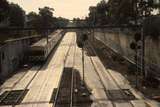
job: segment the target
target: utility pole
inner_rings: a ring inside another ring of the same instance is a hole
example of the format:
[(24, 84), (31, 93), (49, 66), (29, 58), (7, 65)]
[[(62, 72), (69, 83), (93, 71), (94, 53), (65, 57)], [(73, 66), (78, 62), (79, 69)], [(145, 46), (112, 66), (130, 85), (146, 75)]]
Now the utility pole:
[(85, 82), (85, 75), (84, 72), (85, 74), (84, 65), (85, 67), (84, 60), (84, 47), (85, 43), (88, 39), (88, 38), (87, 34), (82, 34), (82, 71), (83, 75), (82, 73), (83, 78), (82, 76), (83, 82), (83, 86)]
[(49, 38), (48, 37), (49, 31), (47, 29), (46, 34), (47, 38), (46, 36), (47, 39), (47, 45), (49, 42)]
[[(96, 8), (94, 6), (93, 10), (94, 14), (93, 23), (93, 27), (96, 27), (95, 26), (96, 22)], [(95, 32), (94, 28), (93, 28), (93, 41), (95, 41)]]
[[(139, 83), (138, 76), (139, 69), (138, 66), (139, 66), (138, 63), (138, 40), (136, 40), (135, 53), (136, 53), (135, 57), (136, 69), (136, 74), (135, 72), (136, 80), (136, 88), (138, 88), (138, 81)], [(137, 25), (138, 25), (137, 18), (138, 13), (137, 10), (137, 0), (132, 0), (133, 11), (133, 15), (134, 19), (132, 20), (134, 20), (134, 24)], [(142, 35), (135, 34), (135, 36), (141, 36)], [(134, 38), (136, 39), (137, 37)], [(136, 30), (137, 30), (137, 29), (136, 28)]]
[(83, 86), (84, 84), (84, 80), (85, 82), (84, 77), (84, 64), (85, 66), (84, 61), (84, 44), (83, 42), (82, 51), (82, 70), (83, 76), (82, 78), (83, 82)]
[(142, 75), (144, 80), (146, 77), (146, 73), (147, 75), (145, 68), (145, 36), (143, 32), (145, 32), (143, 30), (143, 26), (141, 29), (141, 34), (142, 48), (142, 72), (143, 74)]
[[(141, 55), (142, 59), (142, 79), (146, 79), (147, 75), (147, 71), (145, 69), (145, 38), (143, 26), (142, 26), (141, 30), (141, 34), (142, 48), (142, 57)], [(147, 4), (143, 4), (142, 7), (144, 9), (140, 10), (142, 11), (142, 20), (144, 21), (146, 18), (147, 17), (151, 14), (148, 14), (147, 8), (149, 7), (146, 6), (149, 1), (147, 0), (145, 3)], [(142, 3), (144, 0), (141, 0)]]

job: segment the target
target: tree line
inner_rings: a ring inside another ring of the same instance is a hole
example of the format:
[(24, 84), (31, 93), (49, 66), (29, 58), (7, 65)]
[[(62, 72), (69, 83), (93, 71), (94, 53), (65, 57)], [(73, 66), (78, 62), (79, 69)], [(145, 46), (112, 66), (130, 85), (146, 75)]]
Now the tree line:
[(1, 0), (0, 3), (0, 21), (1, 27), (7, 27), (5, 26), (16, 27), (23, 27), (25, 23), (25, 12), (18, 4), (10, 3), (9, 2), (5, 0)]
[[(54, 13), (54, 9), (46, 6), (42, 8), (39, 8), (39, 12), (38, 13), (34, 12), (31, 12), (27, 14), (26, 13), (18, 4), (8, 2), (7, 0), (0, 0), (0, 27), (3, 28), (7, 27), (22, 28), (27, 28), (31, 27), (33, 28), (37, 28), (36, 33), (38, 33), (39, 34), (43, 32), (37, 29), (40, 28), (59, 26), (66, 26), (69, 20), (61, 17), (55, 17), (53, 13)], [(11, 38), (13, 37), (13, 32), (9, 33), (8, 32), (4, 32), (6, 37), (7, 34), (12, 34), (10, 37)], [(19, 37), (19, 33), (22, 34), (22, 32), (18, 32), (18, 34), (15, 35)], [(1, 38), (3, 38), (2, 36)]]
[(89, 9), (89, 14), (87, 18), (86, 19), (90, 25), (96, 24), (97, 25), (105, 25), (109, 24), (112, 25), (129, 24), (134, 24), (141, 23), (141, 22), (144, 17), (148, 17), (153, 15), (153, 11), (157, 10), (156, 14), (160, 14), (160, 0), (108, 0), (108, 2), (107, 2), (104, 0), (103, 0), (100, 2), (95, 6), (91, 6)]

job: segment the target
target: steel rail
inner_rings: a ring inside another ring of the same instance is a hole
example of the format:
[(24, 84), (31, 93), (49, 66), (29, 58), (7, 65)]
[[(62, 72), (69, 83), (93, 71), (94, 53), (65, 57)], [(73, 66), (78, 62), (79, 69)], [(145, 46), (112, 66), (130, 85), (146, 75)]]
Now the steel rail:
[[(28, 85), (29, 87), (29, 85), (38, 73), (38, 72), (42, 67), (43, 65), (37, 67), (39, 68), (37, 69), (36, 72), (29, 82), (29, 84), (28, 82), (25, 88), (24, 88), (21, 94), (16, 100), (16, 103), (25, 92), (27, 88)], [(10, 91), (14, 90), (14, 89), (16, 85), (14, 85), (9, 91), (2, 99), (1, 102), (3, 102), (3, 101), (11, 92)], [(15, 83), (17, 84), (24, 78), (27, 73), (26, 73)], [(13, 107), (17, 104), (12, 104), (12, 107)], [(30, 68), (31, 69), (34, 67)]]
[[(72, 68), (72, 73), (71, 86), (71, 98), (70, 107), (73, 107), (73, 99), (74, 95), (73, 97), (74, 89), (74, 76), (75, 72), (74, 74), (74, 69), (73, 70)], [(75, 60), (76, 48), (76, 44), (74, 47), (74, 51), (73, 62), (73, 66), (72, 64), (73, 68), (74, 68), (75, 65)]]
[[(55, 97), (54, 102), (52, 106), (52, 107), (56, 107), (59, 94), (60, 88), (60, 84), (62, 80), (62, 74), (60, 77), (60, 82), (59, 80), (57, 91)], [(69, 44), (69, 49), (68, 49), (64, 59), (64, 66), (68, 57), (69, 51), (71, 50), (72, 42)], [(63, 72), (62, 73), (63, 75)]]
[[(101, 78), (101, 77), (98, 72), (94, 64), (94, 62), (92, 58), (90, 56), (90, 59), (92, 63), (93, 67), (94, 66), (96, 74), (98, 74), (98, 76), (100, 79), (101, 83), (103, 83), (102, 85), (105, 90), (106, 93), (107, 91), (107, 90), (105, 86), (102, 79)], [(112, 75), (107, 71), (109, 75), (112, 79), (113, 80), (117, 87), (118, 89), (119, 87), (120, 92), (123, 93), (124, 93), (122, 88), (120, 86)], [(98, 56), (94, 49), (91, 45), (92, 44), (88, 42), (89, 45), (92, 50), (92, 52), (93, 52)], [(131, 103), (131, 102), (127, 100), (128, 103), (133, 107), (135, 106)], [(112, 102), (112, 105), (115, 107), (117, 106)], [(125, 100), (125, 99), (124, 98), (124, 100)]]
[[(28, 87), (36, 76), (41, 69), (45, 64), (43, 64), (39, 66), (34, 66), (27, 70), (33, 69), (31, 68), (36, 67), (37, 67), (37, 68), (36, 72), (28, 83), (27, 83), (19, 97), (16, 99), (16, 102), (18, 102), (18, 101), (22, 96), (24, 94)], [(13, 85), (9, 91), (11, 91), (14, 90), (15, 86), (24, 78), (27, 73), (27, 72), (16, 82), (17, 83)], [(55, 50), (56, 52), (56, 47), (58, 47), (58, 45), (62, 39), (63, 37), (62, 35), (61, 39), (59, 39), (54, 48), (55, 48), (54, 52)], [(11, 93), (9, 92), (1, 99), (1, 102), (3, 102), (3, 100)], [(13, 107), (17, 104), (12, 104)]]
[[(42, 64), (40, 67), (39, 67), (37, 71), (31, 79), (27, 84), (24, 89), (20, 96), (15, 100), (18, 101), (22, 96), (25, 92), (28, 87), (31, 83), (38, 73), (39, 70), (40, 72), (41, 68), (47, 63)], [(51, 50), (50, 55), (53, 51), (56, 52), (56, 49), (54, 51), (54, 48), (57, 48), (58, 46), (58, 45), (64, 36), (62, 35), (61, 39), (58, 40), (55, 46), (54, 45), (52, 52)], [(14, 107), (16, 105), (13, 104), (12, 106)]]

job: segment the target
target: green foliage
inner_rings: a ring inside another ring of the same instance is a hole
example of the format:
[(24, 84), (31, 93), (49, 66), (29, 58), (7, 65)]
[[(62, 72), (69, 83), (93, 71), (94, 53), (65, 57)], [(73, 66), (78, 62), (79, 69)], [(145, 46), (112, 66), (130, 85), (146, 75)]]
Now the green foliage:
[(67, 19), (60, 17), (57, 18), (53, 16), (53, 12), (54, 10), (53, 8), (45, 7), (43, 8), (39, 8), (39, 12), (38, 14), (34, 12), (30, 12), (27, 16), (27, 27), (36, 28), (37, 28), (37, 33), (44, 35), (43, 33), (46, 32), (39, 29), (40, 28), (47, 28), (51, 27), (66, 26), (68, 23), (68, 19)]
[(39, 13), (41, 25), (39, 26), (42, 28), (46, 28), (44, 27), (48, 28), (46, 27), (52, 27), (53, 25), (53, 20), (54, 22), (53, 17), (53, 13), (54, 9), (53, 8), (45, 7), (43, 8), (39, 8)]
[(25, 11), (17, 4), (11, 3), (10, 6), (9, 16), (10, 26), (13, 27), (24, 27), (25, 21)]
[(129, 22), (135, 14), (134, 8), (133, 5), (133, 1), (131, 0), (109, 0), (108, 4), (109, 8), (109, 16), (111, 20), (109, 21), (113, 24), (128, 24)]
[(5, 0), (0, 0), (0, 23), (8, 17), (9, 9), (9, 3)]
[[(91, 24), (104, 25), (109, 24), (116, 25), (123, 24), (127, 24), (129, 25), (134, 24), (138, 21), (136, 20), (143, 20), (142, 17), (147, 17), (152, 15), (152, 11), (158, 8), (160, 13), (160, 0), (125, 0), (108, 0), (108, 2), (107, 2), (104, 0), (103, 0), (97, 4), (98, 5), (94, 7), (92, 6), (90, 7), (89, 18), (86, 20)], [(155, 2), (156, 1), (158, 2)]]
[(103, 0), (99, 3), (98, 3), (96, 7), (92, 7), (94, 6), (90, 7), (89, 11), (90, 9), (89, 18), (87, 20), (90, 25), (95, 25), (95, 24), (99, 25), (103, 25), (108, 23), (108, 17), (106, 16), (110, 15), (108, 13), (108, 6), (105, 0)]
[(39, 27), (40, 23), (39, 25), (40, 21), (40, 17), (37, 13), (33, 12), (30, 12), (27, 16), (27, 27), (33, 28), (31, 27), (35, 28)]
[(68, 22), (68, 19), (67, 19), (60, 17), (57, 18), (53, 16), (53, 12), (54, 10), (53, 8), (45, 7), (44, 8), (40, 8), (39, 10), (39, 14), (37, 14), (34, 12), (30, 12), (27, 16), (28, 21), (27, 23), (27, 27), (42, 28), (46, 28), (58, 26), (66, 26)]
[(147, 0), (140, 0), (142, 1), (138, 1), (137, 5), (138, 3), (139, 15), (139, 16), (143, 16), (141, 17), (146, 16), (144, 17), (148, 16), (151, 16), (151, 12), (155, 9), (160, 9), (160, 0), (151, 0), (145, 1)]
[[(107, 24), (108, 19), (107, 21), (108, 10), (108, 6), (105, 0), (102, 0), (101, 2), (97, 4), (97, 11), (96, 9), (97, 15), (96, 14), (97, 18), (96, 18), (99, 24), (102, 25)], [(100, 20), (97, 19), (102, 19)]]
[(2, 22), (6, 22), (6, 20), (9, 24), (9, 26), (14, 27), (24, 27), (25, 21), (25, 12), (18, 4), (10, 3), (6, 0), (1, 0), (0, 3), (0, 23)]
[(55, 20), (56, 23), (55, 24), (56, 26), (61, 27), (66, 26), (68, 24), (69, 20), (61, 17), (55, 18), (56, 22)]
[(25, 15), (25, 12), (18, 4), (10, 3), (6, 0), (0, 0), (0, 23), (6, 21), (10, 24), (9, 25), (8, 27), (25, 27), (23, 26), (27, 27), (40, 28), (45, 28), (57, 26), (66, 26), (68, 22), (68, 19), (63, 18), (61, 17), (57, 18), (53, 16), (53, 13), (54, 9), (49, 7), (39, 8), (39, 12), (38, 14), (34, 12), (31, 12), (27, 15)]
[[(34, 33), (42, 34), (43, 35), (46, 31), (39, 29), (42, 28), (47, 28), (57, 26), (66, 26), (68, 23), (68, 19), (66, 19), (61, 17), (57, 18), (53, 16), (53, 13), (54, 9), (49, 7), (39, 8), (39, 13), (31, 12), (27, 15), (26, 16), (25, 12), (18, 4), (10, 3), (6, 0), (0, 0), (0, 27), (10, 27), (21, 28), (25, 27), (32, 28), (36, 28), (36, 32), (35, 30)], [(0, 35), (5, 35), (6, 38), (5, 39), (9, 38), (22, 37), (22, 35), (26, 35), (27, 34), (22, 31), (15, 31), (9, 32), (11, 31), (8, 31), (4, 32), (0, 32)]]
[[(73, 23), (74, 25), (72, 26), (80, 26), (78, 27), (82, 26), (81, 27), (88, 25), (86, 24), (89, 24), (89, 22), (85, 22), (87, 21), (79, 18), (75, 18), (73, 19)], [(86, 18), (87, 20), (87, 17)]]

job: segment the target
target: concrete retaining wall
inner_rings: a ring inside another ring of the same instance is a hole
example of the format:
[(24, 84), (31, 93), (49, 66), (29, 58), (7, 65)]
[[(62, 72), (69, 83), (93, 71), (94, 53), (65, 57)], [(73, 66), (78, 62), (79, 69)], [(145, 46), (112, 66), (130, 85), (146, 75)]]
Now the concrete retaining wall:
[[(101, 30), (97, 30), (94, 32), (95, 38), (96, 39), (102, 42), (106, 45), (112, 49), (116, 52), (120, 54), (125, 57), (131, 61), (135, 62), (134, 55), (135, 57), (135, 52), (131, 49), (130, 48), (130, 44), (133, 40), (134, 42), (134, 36), (133, 34), (129, 34), (128, 32), (128, 34), (117, 31), (118, 32), (107, 31)], [(159, 69), (160, 67), (160, 38), (155, 40), (155, 39), (150, 38), (152, 37), (147, 36), (145, 39), (145, 58), (147, 65), (146, 67), (151, 68), (155, 68)], [(158, 71), (159, 72), (160, 74), (160, 71)]]
[(8, 75), (12, 74), (19, 66), (25, 62), (25, 59), (27, 55), (26, 55), (28, 51), (30, 45), (35, 39), (35, 41), (41, 38), (39, 37), (30, 37), (26, 38), (18, 39), (7, 41), (6, 42), (3, 46), (0, 47), (0, 78), (1, 80), (5, 79)]

